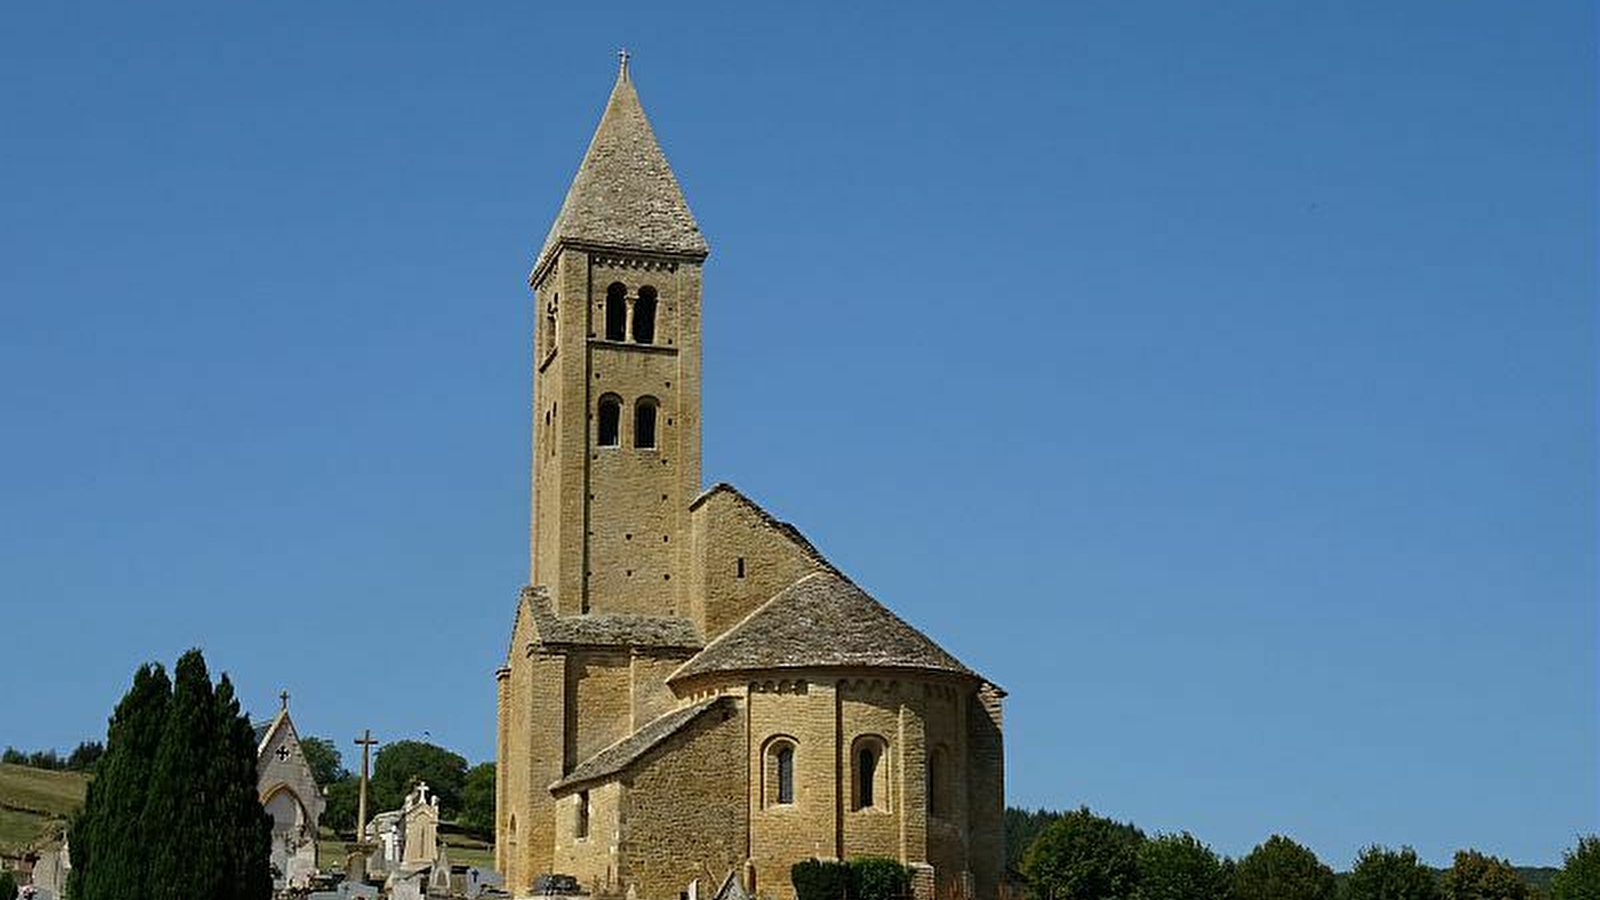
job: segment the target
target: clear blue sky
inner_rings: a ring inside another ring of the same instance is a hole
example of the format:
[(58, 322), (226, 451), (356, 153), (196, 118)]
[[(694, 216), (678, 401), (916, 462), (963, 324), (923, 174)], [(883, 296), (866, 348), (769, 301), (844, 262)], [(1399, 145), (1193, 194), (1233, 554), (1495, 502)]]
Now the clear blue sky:
[(493, 682), (527, 561), (530, 308), (523, 279), (598, 118), (625, 43), (640, 92), (713, 249), (707, 274), (704, 467), (794, 522), (860, 583), (1008, 690), (1008, 797), (1022, 806), (1091, 807), (1155, 830), (1186, 829), (1232, 855), (1281, 830), (1343, 869), (1363, 843), (1412, 844), (1434, 864), (1467, 845), (1538, 865), (1596, 827), (1595, 21), (1587, 3), (1261, 3), (1098, 3), (890, 8), (551, 4), (8, 4), (0, 19), (0, 581), (6, 651), (0, 743), (66, 748), (98, 735), (137, 664), (199, 645), (263, 715), (286, 686), (302, 730), (348, 741), (368, 726), (385, 740), (428, 735), (476, 760), (493, 757)]

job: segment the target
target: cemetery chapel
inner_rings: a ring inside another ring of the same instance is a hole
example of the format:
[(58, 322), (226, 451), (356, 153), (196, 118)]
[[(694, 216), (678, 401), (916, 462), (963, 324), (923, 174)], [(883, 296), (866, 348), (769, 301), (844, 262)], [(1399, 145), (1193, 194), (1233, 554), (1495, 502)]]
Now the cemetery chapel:
[(697, 879), (705, 892), (734, 885), (778, 900), (794, 897), (789, 868), (800, 860), (887, 856), (911, 866), (918, 898), (997, 898), (1004, 864), (1001, 691), (855, 585), (795, 529), (728, 484), (700, 487), (702, 268), (710, 251), (639, 103), (625, 55), (607, 106), (528, 279), (535, 298), (531, 575), (517, 600), (507, 660), (498, 671), (496, 863), (518, 896), (542, 873), (571, 874), (595, 897), (675, 898)]

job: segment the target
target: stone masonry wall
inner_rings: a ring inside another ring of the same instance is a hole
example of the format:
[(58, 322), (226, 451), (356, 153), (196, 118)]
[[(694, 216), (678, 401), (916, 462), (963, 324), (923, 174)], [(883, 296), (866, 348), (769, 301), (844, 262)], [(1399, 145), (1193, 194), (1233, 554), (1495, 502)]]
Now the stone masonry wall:
[(628, 783), (621, 835), (621, 860), (617, 885), (625, 892), (628, 884), (636, 884), (638, 896), (647, 900), (672, 900), (696, 877), (709, 892), (728, 870), (742, 871), (746, 853), (747, 822), (743, 804), (749, 774), (741, 761), (746, 737), (746, 719), (737, 710), (713, 710), (656, 749), (634, 770)]
[(693, 613), (708, 643), (777, 593), (803, 576), (821, 568), (821, 564), (787, 533), (774, 526), (752, 503), (732, 491), (724, 489), (711, 491), (693, 510), (694, 543), (697, 562), (693, 576)]
[[(586, 791), (570, 793), (558, 799), (555, 804), (556, 847), (552, 871), (573, 875), (584, 889), (596, 897), (618, 896), (621, 891), (617, 876), (622, 815), (625, 802), (625, 789), (619, 782), (595, 784)], [(587, 835), (579, 837), (578, 830), (580, 817), (579, 810), (585, 795), (588, 800)]]
[(567, 728), (563, 774), (606, 747), (625, 737), (634, 730), (632, 661), (626, 648), (574, 650), (568, 657), (566, 672), (566, 696), (564, 705)]

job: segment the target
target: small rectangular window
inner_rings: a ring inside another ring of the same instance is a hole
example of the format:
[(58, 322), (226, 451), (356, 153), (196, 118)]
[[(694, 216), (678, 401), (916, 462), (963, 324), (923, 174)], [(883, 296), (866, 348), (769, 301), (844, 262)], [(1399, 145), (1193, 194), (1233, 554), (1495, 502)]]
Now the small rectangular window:
[(742, 557), (738, 557), (736, 561), (736, 577), (741, 579), (745, 577), (745, 559)]

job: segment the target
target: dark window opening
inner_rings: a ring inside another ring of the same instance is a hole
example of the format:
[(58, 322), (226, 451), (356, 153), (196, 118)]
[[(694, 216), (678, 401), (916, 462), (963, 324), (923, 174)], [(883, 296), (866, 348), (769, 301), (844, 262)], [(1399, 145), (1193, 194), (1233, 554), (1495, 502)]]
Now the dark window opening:
[(741, 579), (745, 577), (745, 559), (742, 557), (738, 557), (736, 561), (736, 577)]
[(878, 761), (877, 753), (870, 747), (862, 747), (858, 753), (858, 807), (864, 809), (874, 807), (874, 783)]
[(615, 447), (620, 445), (620, 417), (621, 399), (615, 395), (609, 394), (602, 397), (599, 402), (597, 444), (602, 447)]
[(782, 804), (792, 804), (794, 800), (794, 750), (792, 746), (785, 745), (779, 748), (776, 757), (777, 779), (777, 803)]
[(645, 286), (640, 288), (633, 310), (633, 339), (636, 343), (649, 344), (654, 343), (655, 329), (655, 319), (657, 307), (657, 292), (653, 287)]
[(626, 287), (619, 281), (608, 286), (605, 307), (605, 336), (607, 340), (621, 341), (625, 339), (627, 310), (626, 309)]
[(655, 449), (657, 445), (656, 440), (656, 424), (657, 402), (654, 398), (644, 397), (637, 401), (635, 407), (634, 438), (634, 447), (644, 449)]
[(589, 834), (590, 802), (589, 791), (581, 791), (577, 796), (577, 806), (575, 828), (575, 837), (580, 838), (587, 838)]
[(930, 755), (928, 763), (928, 805), (929, 815), (941, 817), (949, 814), (948, 786), (949, 774), (947, 770), (949, 759), (947, 751), (942, 747), (936, 747)]

